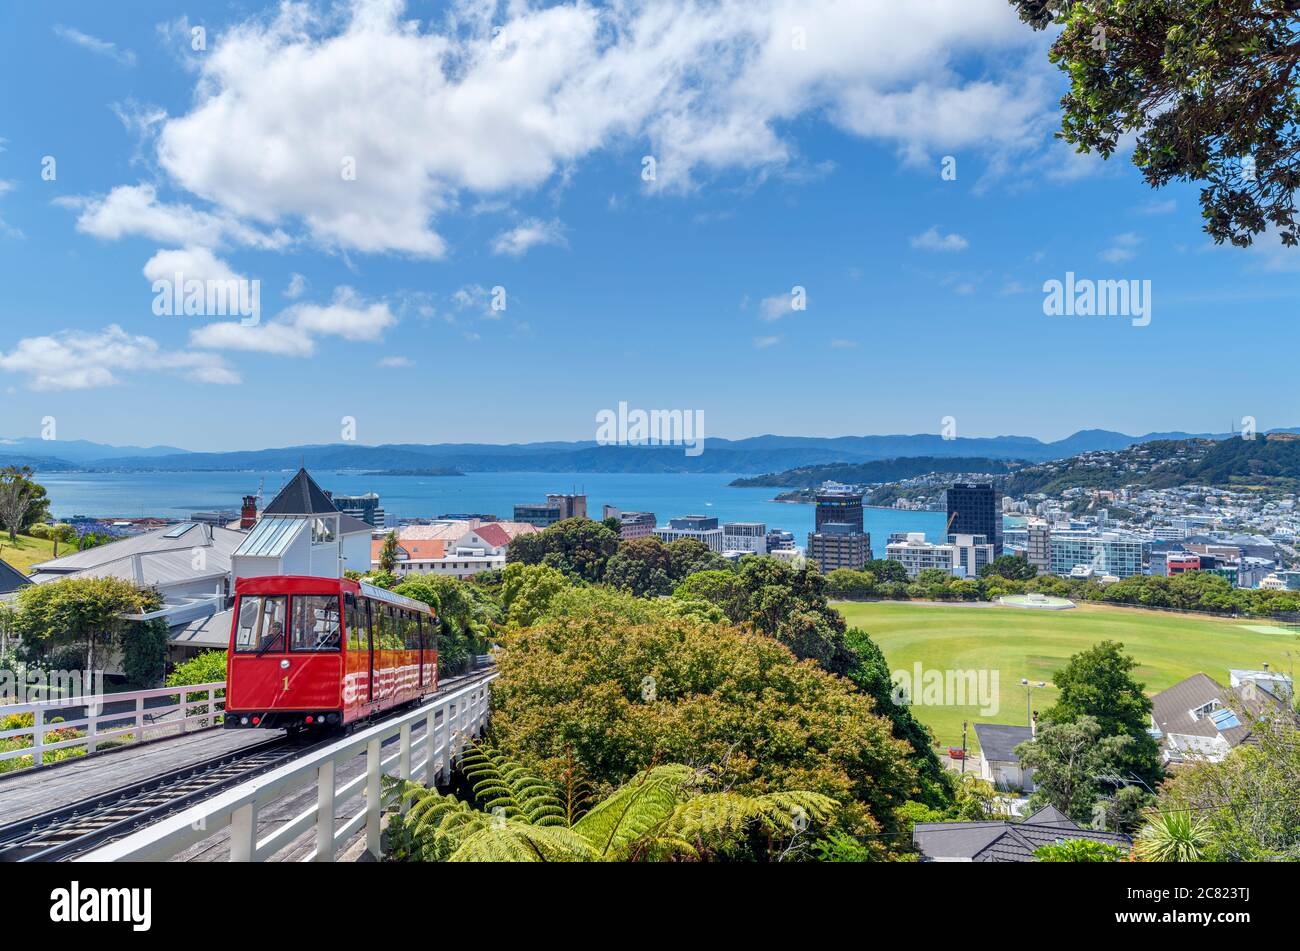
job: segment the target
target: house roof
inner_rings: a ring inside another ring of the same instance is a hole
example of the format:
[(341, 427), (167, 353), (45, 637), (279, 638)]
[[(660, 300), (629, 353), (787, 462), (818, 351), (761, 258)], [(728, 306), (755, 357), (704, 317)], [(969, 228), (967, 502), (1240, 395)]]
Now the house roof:
[(8, 594), (33, 583), (31, 579), (0, 558), (0, 594)]
[(476, 535), (493, 547), (503, 547), (510, 543), (511, 537), (500, 525), (493, 523), (487, 523), (473, 530)]
[(1035, 860), (1033, 854), (1037, 848), (1071, 839), (1086, 839), (1123, 848), (1132, 844), (1127, 835), (1081, 828), (1053, 807), (1047, 806), (1020, 822), (1002, 821), (917, 823), (913, 829), (913, 841), (927, 860), (949, 859), (991, 862), (1030, 862)]
[(233, 607), (227, 610), (204, 616), (169, 632), (169, 641), (176, 644), (216, 648), (226, 648), (229, 644), (234, 612)]
[(263, 510), (263, 515), (291, 515), (336, 514), (339, 510), (303, 467), (295, 475)]
[(290, 516), (268, 516), (264, 515), (244, 539), (236, 554), (241, 556), (264, 557), (277, 557), (283, 554), (308, 524), (308, 520), (302, 517)]
[(1232, 746), (1238, 745), (1250, 734), (1250, 728), (1233, 717), (1221, 721), (1208, 714), (1197, 720), (1191, 712), (1217, 700), (1222, 707), (1229, 708), (1238, 697), (1204, 673), (1196, 673), (1152, 697), (1152, 721), (1164, 735), (1175, 734), (1213, 738), (1221, 735)]
[[(245, 539), (245, 533), (218, 527), (197, 524), (183, 532), (177, 531), (183, 526), (170, 526), (50, 560), (34, 566), (33, 582), (43, 583), (70, 576), (95, 577), (114, 577), (135, 581), (135, 557), (139, 555), (144, 584), (161, 586), (226, 575), (230, 569), (230, 558)], [(197, 568), (194, 554), (198, 548), (205, 552)]]
[(986, 760), (1004, 762), (1019, 762), (1014, 750), (1016, 746), (1032, 739), (1032, 732), (1029, 727), (999, 724), (975, 723), (974, 729), (983, 755)]

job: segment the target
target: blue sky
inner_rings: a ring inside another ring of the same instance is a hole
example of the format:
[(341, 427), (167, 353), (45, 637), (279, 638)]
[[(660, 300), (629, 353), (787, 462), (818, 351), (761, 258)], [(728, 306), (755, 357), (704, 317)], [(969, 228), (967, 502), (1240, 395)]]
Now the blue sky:
[[(0, 436), (36, 436), (51, 415), (60, 438), (221, 449), (338, 441), (342, 416), (355, 417), (361, 443), (594, 439), (596, 412), (617, 406), (703, 410), (708, 436), (935, 432), (952, 415), (959, 435), (1029, 434), (1052, 440), (1079, 429), (1222, 431), (1248, 414), (1263, 428), (1300, 424), (1294, 384), (1296, 256), (1266, 237), (1251, 251), (1214, 247), (1201, 230), (1194, 186), (1151, 192), (1127, 160), (1079, 159), (1051, 139), (1062, 82), (1044, 58), (1046, 38), (1019, 25), (1003, 0), (935, 0), (923, 10), (866, 0), (692, 5), (680, 0), (621, 8), (362, 1), (350, 8), (204, 3), (10, 5), (0, 54)], [(261, 281), (261, 325), (243, 329), (230, 317), (156, 317), (151, 279), (181, 263), (189, 274)], [(1084, 278), (1152, 281), (1152, 322), (1044, 316), (1042, 284), (1070, 271)], [(807, 310), (783, 307), (795, 285), (806, 289)], [(506, 289), (505, 311), (486, 306), (492, 287)], [(956, 158), (956, 180), (940, 176), (946, 155)], [(655, 180), (642, 179), (645, 155), (656, 157)], [(41, 178), (46, 155), (56, 160), (54, 181)]]

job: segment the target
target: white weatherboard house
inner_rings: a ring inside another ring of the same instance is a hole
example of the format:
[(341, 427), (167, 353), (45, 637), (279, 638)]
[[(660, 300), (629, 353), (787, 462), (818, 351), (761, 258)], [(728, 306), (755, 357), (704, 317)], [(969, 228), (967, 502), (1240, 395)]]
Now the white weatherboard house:
[(231, 558), (231, 567), (234, 578), (274, 575), (299, 575), (339, 578), (345, 570), (370, 571), (371, 527), (368, 523), (339, 511), (304, 468), (298, 473), (264, 509), (257, 523)]

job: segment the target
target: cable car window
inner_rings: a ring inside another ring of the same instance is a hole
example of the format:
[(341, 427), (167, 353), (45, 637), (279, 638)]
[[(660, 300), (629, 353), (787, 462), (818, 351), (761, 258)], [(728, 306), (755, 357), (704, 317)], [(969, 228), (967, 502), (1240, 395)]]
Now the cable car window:
[(405, 635), (405, 647), (409, 650), (419, 650), (420, 646), (420, 636), (418, 615), (413, 612), (406, 612)]
[(287, 603), (287, 596), (245, 596), (240, 597), (240, 605), (236, 629), (235, 648), (237, 652), (266, 651), (277, 648), (283, 650)]
[(364, 603), (349, 595), (346, 604), (347, 643), (349, 650), (358, 651), (365, 651), (369, 649), (369, 639), (367, 627), (367, 618)]
[(340, 646), (339, 604), (337, 595), (295, 595), (292, 604), (291, 649), (297, 651), (336, 651)]

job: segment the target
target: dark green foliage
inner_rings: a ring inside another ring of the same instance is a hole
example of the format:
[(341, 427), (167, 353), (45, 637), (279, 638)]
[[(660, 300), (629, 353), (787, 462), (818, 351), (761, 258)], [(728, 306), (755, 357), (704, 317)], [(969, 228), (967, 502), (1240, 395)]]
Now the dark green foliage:
[(509, 544), (507, 562), (526, 564), (546, 564), (579, 579), (592, 582), (601, 581), (607, 563), (619, 546), (619, 535), (602, 523), (582, 518), (570, 518), (558, 522), (537, 533), (517, 535)]
[(147, 689), (161, 685), (165, 669), (168, 640), (168, 625), (164, 619), (155, 619), (150, 621), (136, 622), (127, 627), (122, 636), (123, 659), (122, 664), (128, 688)]
[(1151, 702), (1144, 692), (1145, 685), (1131, 676), (1138, 663), (1123, 652), (1123, 645), (1106, 640), (1071, 657), (1065, 668), (1054, 673), (1052, 681), (1060, 692), (1056, 704), (1045, 713), (1045, 720), (1056, 723), (1072, 723), (1088, 717), (1097, 723), (1103, 737), (1120, 736), (1130, 739), (1115, 764), (1122, 782), (1140, 782), (1153, 790), (1165, 776), (1157, 742), (1149, 734)]
[(1104, 0), (1086, 3), (1063, 0), (1010, 0), (1025, 21), (1040, 30), (1055, 22), (1063, 28), (1052, 45), (1050, 58), (1069, 78), (1070, 88), (1062, 100), (1061, 137), (1081, 152), (1096, 152), (1109, 159), (1126, 136), (1137, 136), (1132, 159), (1149, 185), (1156, 189), (1175, 181), (1198, 182), (1205, 230), (1216, 241), (1246, 246), (1267, 229), (1274, 229), (1285, 246), (1297, 244), (1294, 194), (1300, 185), (1300, 99), (1296, 94), (1296, 68), (1300, 60), (1294, 4), (1286, 0)]
[(986, 577), (992, 575), (1007, 579), (1024, 581), (1034, 578), (1038, 572), (1024, 555), (1002, 555), (980, 570), (980, 577)]

